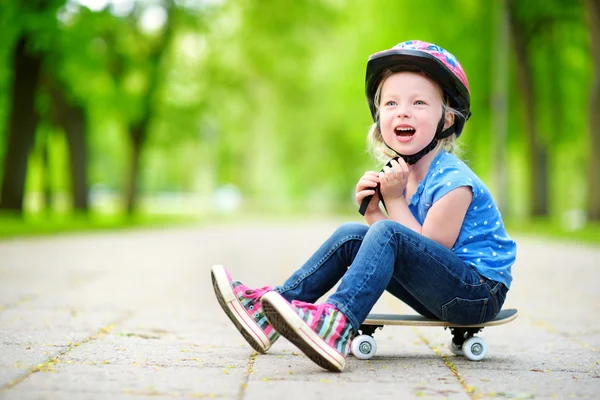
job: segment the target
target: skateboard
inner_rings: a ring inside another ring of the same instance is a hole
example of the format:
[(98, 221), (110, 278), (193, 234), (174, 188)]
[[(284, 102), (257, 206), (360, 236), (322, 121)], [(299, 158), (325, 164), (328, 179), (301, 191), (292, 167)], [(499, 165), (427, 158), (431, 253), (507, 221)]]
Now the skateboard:
[(501, 310), (495, 319), (482, 324), (472, 325), (459, 325), (418, 315), (384, 314), (369, 314), (359, 329), (359, 334), (351, 341), (351, 351), (354, 356), (360, 359), (369, 359), (375, 355), (377, 347), (373, 335), (376, 329), (382, 329), (385, 325), (404, 326), (443, 327), (450, 330), (452, 337), (449, 343), (449, 349), (454, 355), (464, 356), (468, 359), (474, 361), (482, 360), (486, 356), (488, 347), (484, 339), (474, 335), (486, 327), (501, 325), (513, 321), (518, 315), (518, 310), (514, 309)]

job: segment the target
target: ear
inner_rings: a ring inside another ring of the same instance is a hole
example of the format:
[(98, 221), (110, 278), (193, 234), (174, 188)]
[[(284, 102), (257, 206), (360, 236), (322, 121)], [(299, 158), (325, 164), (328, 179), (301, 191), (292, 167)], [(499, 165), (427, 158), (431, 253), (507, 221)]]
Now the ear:
[(445, 130), (454, 124), (455, 120), (455, 114), (450, 111), (446, 111), (445, 115), (444, 130)]

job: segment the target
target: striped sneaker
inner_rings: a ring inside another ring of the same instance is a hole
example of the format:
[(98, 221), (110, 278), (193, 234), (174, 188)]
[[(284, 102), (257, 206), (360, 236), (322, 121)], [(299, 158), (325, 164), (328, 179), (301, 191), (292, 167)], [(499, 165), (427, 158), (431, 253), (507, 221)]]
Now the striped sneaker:
[(253, 289), (249, 288), (238, 281), (233, 281), (222, 265), (214, 265), (211, 270), (211, 275), (215, 294), (220, 305), (230, 319), (249, 344), (258, 352), (265, 353), (278, 338), (279, 335), (268, 322), (264, 314), (260, 301), (261, 297), (266, 293), (272, 291), (272, 287), (265, 287), (258, 289)]
[(345, 316), (335, 306), (325, 303), (319, 305), (297, 301), (287, 302), (279, 293), (270, 292), (261, 297), (261, 301), (264, 312), (274, 329), (289, 340), (308, 356), (314, 362), (325, 369), (336, 372), (341, 372), (345, 366), (345, 361), (354, 332), (352, 326)]

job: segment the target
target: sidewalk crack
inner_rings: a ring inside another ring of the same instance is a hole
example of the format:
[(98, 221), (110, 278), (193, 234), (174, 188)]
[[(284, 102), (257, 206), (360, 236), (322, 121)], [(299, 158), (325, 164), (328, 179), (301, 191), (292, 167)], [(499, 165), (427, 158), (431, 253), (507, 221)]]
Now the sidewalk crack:
[(248, 363), (246, 369), (245, 376), (243, 381), (240, 385), (240, 389), (238, 393), (237, 399), (239, 400), (243, 400), (245, 397), (245, 395), (249, 378), (253, 370), (256, 358), (258, 355), (258, 353), (254, 351), (249, 358)]
[(475, 387), (468, 384), (464, 378), (458, 371), (455, 365), (451, 361), (449, 356), (442, 354), (438, 347), (432, 346), (428, 339), (422, 334), (421, 334), (417, 328), (412, 329), (422, 342), (432, 350), (443, 360), (446, 366), (458, 381), (461, 385), (469, 397), (473, 400), (478, 400), (482, 398), (483, 394), (477, 392)]
[(83, 344), (96, 340), (109, 333), (114, 329), (115, 325), (130, 317), (127, 315), (110, 324), (106, 325), (101, 328), (94, 334), (80, 341), (70, 344), (66, 349), (61, 351), (55, 356), (43, 363), (32, 367), (25, 373), (21, 376), (5, 384), (0, 388), (0, 392), (6, 391), (11, 389), (25, 380), (37, 372), (46, 372), (55, 371), (54, 366), (60, 362), (61, 357)]

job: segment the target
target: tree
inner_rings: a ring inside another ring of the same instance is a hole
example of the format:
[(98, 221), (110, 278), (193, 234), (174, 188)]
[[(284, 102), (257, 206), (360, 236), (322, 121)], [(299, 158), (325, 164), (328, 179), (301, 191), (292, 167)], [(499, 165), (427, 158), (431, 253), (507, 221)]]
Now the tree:
[[(41, 0), (28, 1), (22, 0), (4, 8), (13, 23), (11, 27), (15, 35), (14, 47), (11, 55), (13, 76), (9, 102), (10, 108), (2, 174), (2, 185), (0, 189), (0, 210), (10, 210), (22, 215), (25, 191), (25, 185), (28, 169), (28, 157), (34, 144), (36, 131), (40, 117), (39, 113), (36, 107), (36, 102), (42, 66), (49, 48), (48, 40), (56, 31), (56, 11), (63, 4), (64, 0), (45, 1)], [(6, 35), (7, 39), (7, 46), (11, 44), (10, 35)]]
[(600, 221), (600, 113), (600, 8), (600, 0), (585, 0), (585, 8), (587, 12), (590, 30), (590, 39), (591, 53), (593, 61), (592, 82), (590, 91), (589, 106), (589, 123), (588, 132), (589, 136), (588, 157), (588, 172), (587, 177), (588, 197), (587, 212), (589, 220)]
[(535, 29), (531, 29), (533, 24), (529, 25), (529, 32), (527, 26), (520, 17), (515, 0), (509, 0), (508, 5), (511, 37), (515, 51), (517, 83), (522, 96), (524, 113), (527, 154), (530, 163), (528, 184), (531, 188), (530, 212), (532, 216), (539, 217), (547, 216), (549, 211), (548, 202), (548, 154), (544, 144), (541, 140), (537, 125), (539, 118), (535, 107), (536, 95), (533, 80), (533, 67), (528, 47), (529, 42)]
[(74, 100), (67, 100), (64, 86), (54, 82), (50, 87), (50, 93), (52, 100), (52, 113), (55, 126), (59, 126), (63, 129), (66, 136), (69, 150), (69, 164), (70, 168), (72, 200), (74, 209), (83, 212), (87, 212), (89, 207), (88, 185), (87, 174), (88, 157), (87, 140), (87, 120), (85, 108)]
[[(134, 213), (137, 203), (141, 156), (144, 146), (148, 139), (149, 131), (158, 106), (160, 85), (164, 75), (164, 56), (170, 44), (173, 35), (176, 6), (173, 0), (166, 0), (162, 3), (167, 15), (162, 30), (157, 36), (149, 38), (138, 29), (139, 20), (133, 15), (129, 18), (128, 27), (120, 27), (127, 31), (124, 35), (129, 37), (129, 44), (136, 44), (146, 41), (146, 46), (141, 50), (136, 48), (137, 54), (120, 53), (116, 50), (112, 55), (110, 70), (117, 87), (121, 93), (126, 92), (126, 75), (133, 73), (143, 74), (144, 85), (135, 98), (135, 110), (130, 115), (126, 115), (128, 137), (130, 145), (130, 152), (129, 167), (126, 176), (124, 198), (126, 211), (129, 216)], [(114, 48), (119, 41), (114, 32), (108, 32), (105, 38)], [(143, 60), (141, 66), (139, 60)]]
[(22, 33), (18, 40), (13, 53), (13, 64), (14, 78), (11, 97), (11, 109), (9, 120), (7, 143), (5, 152), (2, 185), (0, 192), (0, 209), (9, 210), (22, 214), (29, 153), (33, 145), (37, 125), (39, 117), (35, 105), (35, 100), (39, 79), (42, 60), (42, 55), (32, 51), (29, 45), (31, 42), (29, 33)]
[(494, 162), (494, 166), (496, 173), (496, 202), (499, 209), (505, 214), (507, 209), (507, 159), (506, 154), (507, 150), (508, 122), (508, 85), (509, 60), (508, 51), (510, 38), (509, 33), (509, 18), (505, 0), (499, 0), (494, 3), (496, 7), (494, 14), (495, 18), (494, 35), (494, 53), (496, 58), (493, 62), (491, 104), (492, 112), (491, 114)]

